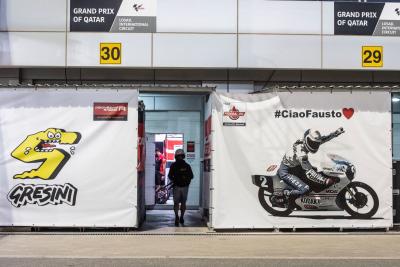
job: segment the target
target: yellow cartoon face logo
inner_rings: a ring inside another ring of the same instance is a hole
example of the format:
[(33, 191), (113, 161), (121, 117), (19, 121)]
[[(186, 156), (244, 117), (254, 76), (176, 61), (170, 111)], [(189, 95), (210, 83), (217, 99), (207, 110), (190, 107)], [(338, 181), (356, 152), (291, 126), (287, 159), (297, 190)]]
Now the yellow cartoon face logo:
[(43, 162), (38, 168), (23, 172), (23, 173), (14, 175), (13, 179), (33, 179), (37, 178), (47, 180), (55, 178), (70, 158), (74, 151), (75, 147), (70, 147), (70, 153), (61, 148), (62, 145), (71, 145), (79, 143), (81, 138), (81, 134), (77, 132), (66, 132), (64, 129), (51, 128), (28, 136), (11, 154), (11, 156), (25, 163), (32, 163)]

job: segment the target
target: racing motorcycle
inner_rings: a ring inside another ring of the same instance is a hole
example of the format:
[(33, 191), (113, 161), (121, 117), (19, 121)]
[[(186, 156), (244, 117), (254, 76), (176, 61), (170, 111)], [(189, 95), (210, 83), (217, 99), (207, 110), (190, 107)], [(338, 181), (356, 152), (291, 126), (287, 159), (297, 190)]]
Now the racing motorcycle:
[(355, 166), (349, 161), (340, 156), (333, 154), (328, 154), (329, 162), (321, 165), (322, 169), (319, 173), (334, 180), (334, 184), (328, 186), (314, 183), (307, 179), (304, 171), (299, 166), (298, 170), (294, 170), (294, 174), (304, 181), (310, 186), (310, 190), (308, 194), (297, 198), (287, 197), (283, 194), (283, 190), (291, 188), (278, 176), (277, 171), (278, 165), (272, 165), (267, 168), (267, 175), (252, 175), (252, 180), (253, 184), (259, 187), (258, 196), (260, 203), (265, 210), (272, 215), (277, 216), (288, 216), (294, 211), (345, 211), (354, 218), (365, 219), (371, 218), (377, 211), (379, 206), (379, 200), (375, 191), (369, 185), (354, 180), (356, 172)]

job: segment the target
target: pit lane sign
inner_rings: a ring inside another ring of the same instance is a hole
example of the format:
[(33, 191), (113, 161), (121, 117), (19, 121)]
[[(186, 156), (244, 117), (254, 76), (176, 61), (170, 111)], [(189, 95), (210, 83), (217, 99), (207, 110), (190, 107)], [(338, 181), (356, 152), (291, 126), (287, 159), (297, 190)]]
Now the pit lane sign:
[(400, 3), (380, 3), (346, 2), (334, 2), (335, 22), (334, 30), (335, 35), (345, 35), (390, 36), (400, 36)]
[(132, 32), (141, 33), (156, 32), (156, 0), (71, 0), (70, 9), (70, 31), (72, 32), (76, 31), (97, 32)]
[(363, 46), (362, 49), (362, 67), (377, 67), (375, 68), (383, 67), (383, 47), (381, 46)]
[(100, 43), (100, 64), (121, 64), (122, 52), (122, 44), (120, 43)]

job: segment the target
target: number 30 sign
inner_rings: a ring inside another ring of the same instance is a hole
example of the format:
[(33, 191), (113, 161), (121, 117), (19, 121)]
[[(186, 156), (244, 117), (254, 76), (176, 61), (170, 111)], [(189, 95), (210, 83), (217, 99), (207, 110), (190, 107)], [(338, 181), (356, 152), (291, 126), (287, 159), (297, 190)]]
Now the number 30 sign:
[(121, 64), (122, 51), (122, 47), (121, 43), (100, 43), (100, 64)]
[(383, 67), (383, 47), (381, 46), (363, 46), (362, 49), (362, 67)]

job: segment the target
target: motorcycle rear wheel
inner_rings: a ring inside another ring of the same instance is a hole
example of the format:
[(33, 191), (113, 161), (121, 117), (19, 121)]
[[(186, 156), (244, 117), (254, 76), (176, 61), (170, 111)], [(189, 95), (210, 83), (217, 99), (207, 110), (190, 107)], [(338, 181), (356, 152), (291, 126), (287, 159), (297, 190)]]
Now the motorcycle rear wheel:
[[(355, 218), (364, 219), (368, 219), (375, 215), (379, 207), (379, 200), (377, 195), (375, 191), (368, 185), (364, 183), (360, 182), (352, 182), (346, 187), (354, 192), (358, 192), (357, 188), (361, 188), (369, 193), (373, 201), (373, 205), (370, 211), (366, 213), (362, 213), (358, 212), (357, 202), (356, 204), (348, 203), (351, 201), (346, 199), (346, 193), (348, 192), (345, 188), (341, 193), (343, 207), (345, 211)], [(360, 199), (363, 198), (368, 198), (362, 193), (358, 193), (358, 198), (352, 199), (352, 201), (364, 202), (367, 201), (363, 206), (360, 202), (359, 204), (362, 208), (372, 203), (368, 203), (368, 199)], [(357, 211), (351, 208), (357, 208)]]
[[(258, 196), (260, 203), (265, 210), (269, 213), (274, 216), (278, 216), (285, 217), (292, 213), (293, 212), (292, 205), (289, 203), (286, 209), (280, 210), (275, 209), (270, 201), (270, 199), (271, 193), (267, 191), (262, 188), (260, 188), (258, 192)], [(278, 208), (281, 209), (283, 208)]]

